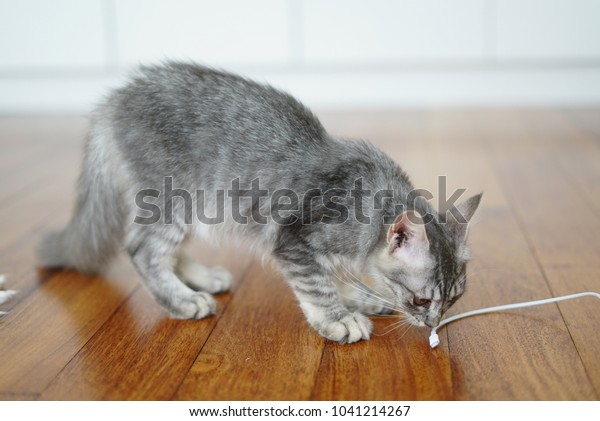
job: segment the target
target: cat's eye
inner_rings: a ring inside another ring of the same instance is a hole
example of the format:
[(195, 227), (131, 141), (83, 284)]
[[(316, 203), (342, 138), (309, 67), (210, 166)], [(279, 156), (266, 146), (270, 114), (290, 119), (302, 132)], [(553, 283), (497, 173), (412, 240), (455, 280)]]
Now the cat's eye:
[(432, 301), (429, 299), (424, 299), (416, 297), (414, 297), (413, 300), (413, 304), (416, 306), (429, 308), (429, 305), (430, 307)]

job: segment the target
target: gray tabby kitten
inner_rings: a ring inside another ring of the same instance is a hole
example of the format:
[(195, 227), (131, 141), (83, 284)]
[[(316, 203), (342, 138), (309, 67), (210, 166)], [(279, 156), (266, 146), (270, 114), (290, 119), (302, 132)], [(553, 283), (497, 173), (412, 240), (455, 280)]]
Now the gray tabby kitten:
[[(436, 326), (445, 311), (464, 293), (467, 258), (466, 226), (479, 204), (481, 195), (470, 198), (450, 212), (457, 218), (446, 224), (425, 200), (415, 200), (412, 183), (401, 169), (384, 153), (364, 141), (336, 139), (328, 134), (310, 110), (285, 93), (238, 76), (192, 64), (170, 63), (141, 69), (126, 86), (113, 92), (96, 111), (86, 147), (76, 207), (68, 227), (47, 236), (39, 247), (40, 264), (50, 267), (68, 267), (90, 273), (100, 271), (123, 244), (149, 292), (173, 318), (200, 319), (216, 312), (213, 294), (229, 289), (232, 276), (222, 268), (205, 268), (181, 250), (182, 244), (194, 233), (210, 240), (248, 241), (263, 252), (272, 256), (292, 288), (310, 325), (326, 338), (345, 344), (369, 338), (372, 326), (365, 314), (399, 311), (414, 325)], [(374, 283), (373, 290), (356, 280), (360, 275), (368, 275)]]

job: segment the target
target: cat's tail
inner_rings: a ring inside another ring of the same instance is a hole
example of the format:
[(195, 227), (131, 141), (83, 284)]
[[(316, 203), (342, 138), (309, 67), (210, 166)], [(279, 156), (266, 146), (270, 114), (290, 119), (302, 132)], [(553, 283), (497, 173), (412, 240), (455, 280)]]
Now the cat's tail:
[(40, 243), (37, 252), (39, 264), (45, 267), (64, 267), (71, 268), (87, 273), (96, 273), (102, 270), (119, 249), (122, 243), (126, 214), (123, 204), (121, 189), (118, 182), (120, 171), (124, 171), (124, 167), (118, 168), (120, 159), (109, 129), (103, 128), (96, 124), (91, 131), (86, 147), (82, 171), (78, 183), (78, 195), (73, 215), (68, 225), (62, 230), (49, 233)]

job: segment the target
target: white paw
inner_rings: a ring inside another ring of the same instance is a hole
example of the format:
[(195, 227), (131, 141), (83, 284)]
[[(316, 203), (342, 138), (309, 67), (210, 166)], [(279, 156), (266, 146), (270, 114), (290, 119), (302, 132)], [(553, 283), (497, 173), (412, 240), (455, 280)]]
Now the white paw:
[(221, 267), (216, 267), (209, 270), (210, 282), (208, 291), (212, 293), (221, 293), (227, 291), (231, 288), (233, 277), (230, 272), (225, 269)]
[(213, 294), (227, 291), (231, 286), (233, 277), (226, 269), (219, 267), (208, 269), (188, 256), (182, 255), (176, 267), (176, 273), (190, 288), (196, 291), (206, 291)]
[(353, 313), (348, 315), (337, 321), (328, 322), (322, 325), (319, 332), (322, 336), (330, 340), (338, 342), (342, 344), (356, 342), (362, 339), (367, 340), (369, 339), (372, 328), (372, 323), (367, 317), (359, 313)]
[(216, 312), (216, 303), (211, 294), (204, 292), (195, 292), (180, 300), (176, 308), (172, 308), (170, 312), (172, 316), (181, 319), (201, 319), (213, 314)]

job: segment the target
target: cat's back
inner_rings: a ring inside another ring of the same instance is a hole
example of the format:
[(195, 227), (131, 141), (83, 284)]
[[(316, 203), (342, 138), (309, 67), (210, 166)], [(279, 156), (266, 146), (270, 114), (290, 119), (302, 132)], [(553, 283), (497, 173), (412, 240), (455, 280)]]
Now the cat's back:
[(104, 108), (116, 124), (120, 137), (125, 139), (137, 137), (142, 131), (146, 141), (162, 143), (174, 143), (180, 148), (199, 142), (219, 141), (222, 146), (262, 149), (271, 151), (283, 148), (300, 150), (313, 147), (326, 141), (326, 131), (312, 112), (291, 96), (272, 87), (249, 80), (234, 74), (190, 63), (169, 62), (158, 66), (141, 67), (128, 84), (112, 93)]

